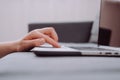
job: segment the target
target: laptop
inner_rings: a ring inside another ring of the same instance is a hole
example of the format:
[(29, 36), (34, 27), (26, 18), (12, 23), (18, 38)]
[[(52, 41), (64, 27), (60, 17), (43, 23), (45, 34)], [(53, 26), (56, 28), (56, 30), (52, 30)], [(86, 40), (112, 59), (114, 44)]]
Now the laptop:
[[(102, 14), (104, 14), (104, 11), (102, 10), (103, 8), (102, 9), (103, 1), (105, 0), (101, 0), (100, 10), (98, 23), (97, 24), (98, 28), (96, 35), (98, 36), (95, 39), (98, 41), (94, 43), (94, 41), (89, 43), (85, 43), (86, 41), (85, 39), (82, 43), (76, 42), (78, 43), (71, 43), (63, 42), (65, 43), (61, 42), (63, 43), (60, 42), (61, 46), (61, 48), (53, 48), (51, 45), (47, 44), (43, 45), (39, 47), (36, 47), (31, 50), (31, 52), (34, 52), (36, 56), (47, 56), (45, 57), (50, 56), (98, 56), (113, 57), (120, 57), (120, 48), (114, 47), (109, 46), (109, 41), (111, 33), (112, 32), (108, 29), (103, 29), (101, 32), (100, 28), (101, 30), (101, 25), (100, 25), (102, 21), (101, 21), (103, 17), (102, 18)], [(86, 34), (90, 33), (88, 34), (90, 34), (91, 28), (87, 28), (83, 31), (87, 33), (82, 34), (83, 37), (83, 35), (87, 36), (88, 37), (91, 35), (85, 35)], [(94, 26), (93, 24), (92, 29)], [(103, 41), (103, 43), (100, 42)], [(106, 33), (107, 31), (107, 35)], [(76, 35), (78, 35), (77, 33)]]

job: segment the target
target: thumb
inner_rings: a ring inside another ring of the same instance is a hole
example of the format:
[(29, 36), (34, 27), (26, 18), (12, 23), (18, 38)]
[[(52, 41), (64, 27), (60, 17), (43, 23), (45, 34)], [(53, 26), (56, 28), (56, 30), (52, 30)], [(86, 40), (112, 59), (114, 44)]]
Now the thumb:
[(32, 46), (30, 47), (36, 47), (44, 44), (45, 43), (45, 39), (43, 38), (39, 38), (37, 39), (30, 40), (29, 39), (28, 44)]

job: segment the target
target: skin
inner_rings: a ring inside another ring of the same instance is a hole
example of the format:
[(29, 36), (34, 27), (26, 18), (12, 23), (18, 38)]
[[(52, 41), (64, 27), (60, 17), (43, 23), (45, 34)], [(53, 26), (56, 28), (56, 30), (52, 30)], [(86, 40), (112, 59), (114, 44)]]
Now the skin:
[(43, 43), (48, 43), (54, 47), (56, 48), (60, 48), (60, 45), (58, 43), (58, 37), (56, 32), (54, 28), (50, 27), (45, 27), (47, 28), (37, 29), (36, 29), (30, 32), (21, 39), (17, 41), (8, 42), (0, 43), (0, 58), (4, 57), (5, 56), (14, 52), (17, 52), (26, 51), (38, 46), (45, 44)]

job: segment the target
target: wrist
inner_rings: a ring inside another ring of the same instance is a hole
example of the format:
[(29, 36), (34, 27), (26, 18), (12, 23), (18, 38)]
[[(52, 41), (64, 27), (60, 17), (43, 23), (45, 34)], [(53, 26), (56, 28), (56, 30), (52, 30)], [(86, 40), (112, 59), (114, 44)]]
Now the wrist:
[(13, 41), (15, 42), (10, 42), (10, 47), (12, 52), (17, 52), (18, 50), (19, 45), (19, 41)]
[(10, 51), (13, 52), (18, 52), (19, 46), (20, 41), (15, 41), (7, 43), (9, 44)]
[(14, 47), (13, 48), (14, 53), (15, 52), (19, 52), (20, 50), (20, 45), (21, 41), (16, 41), (14, 42), (13, 43)]

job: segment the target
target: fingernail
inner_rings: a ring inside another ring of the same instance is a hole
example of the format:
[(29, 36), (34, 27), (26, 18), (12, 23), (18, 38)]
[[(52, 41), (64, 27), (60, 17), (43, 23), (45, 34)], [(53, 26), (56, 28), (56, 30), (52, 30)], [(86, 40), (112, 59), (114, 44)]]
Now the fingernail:
[(60, 48), (62, 46), (58, 44), (59, 45), (54, 46), (57, 48)]

